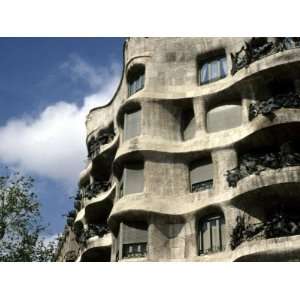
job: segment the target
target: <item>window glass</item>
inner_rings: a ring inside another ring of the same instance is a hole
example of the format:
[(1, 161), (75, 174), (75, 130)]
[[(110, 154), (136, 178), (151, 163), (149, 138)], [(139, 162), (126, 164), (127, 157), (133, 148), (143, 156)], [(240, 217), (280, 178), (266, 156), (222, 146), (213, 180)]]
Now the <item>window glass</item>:
[(220, 74), (221, 78), (225, 77), (227, 74), (227, 62), (226, 57), (223, 57), (220, 62)]
[(203, 83), (207, 83), (209, 81), (208, 72), (208, 65), (206, 62), (201, 68), (201, 73), (200, 82)]
[(143, 66), (138, 66), (138, 67), (132, 70), (131, 71), (128, 75), (127, 77), (128, 87), (128, 95), (130, 96), (140, 90), (143, 89), (144, 85), (144, 81), (145, 69)]
[(217, 58), (214, 59), (201, 64), (199, 77), (200, 81), (200, 84), (204, 84), (207, 83), (226, 77), (228, 71), (227, 68), (227, 61), (226, 56)]
[(210, 71), (211, 71), (210, 74), (210, 80), (212, 81), (217, 79), (220, 78), (219, 71), (219, 62), (221, 61), (217, 60), (212, 62), (211, 61), (210, 68), (211, 66)]
[(225, 238), (224, 229), (225, 221), (223, 216), (214, 216), (216, 217), (205, 218), (199, 222), (199, 251), (200, 255), (203, 254), (207, 254), (211, 252), (218, 252), (224, 250), (225, 243), (224, 236)]

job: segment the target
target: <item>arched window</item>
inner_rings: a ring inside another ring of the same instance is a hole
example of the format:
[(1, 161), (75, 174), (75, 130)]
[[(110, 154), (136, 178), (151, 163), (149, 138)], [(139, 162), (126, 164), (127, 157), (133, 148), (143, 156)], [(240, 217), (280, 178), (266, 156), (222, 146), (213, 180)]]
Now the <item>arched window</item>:
[(130, 69), (127, 75), (128, 91), (128, 96), (130, 96), (137, 92), (138, 91), (144, 88), (145, 70), (145, 66), (143, 65), (136, 65)]
[(200, 219), (198, 225), (198, 237), (199, 255), (202, 255), (222, 251), (225, 249), (225, 242), (224, 238), (225, 236), (224, 232), (225, 228), (225, 220), (223, 214), (217, 214), (211, 215)]

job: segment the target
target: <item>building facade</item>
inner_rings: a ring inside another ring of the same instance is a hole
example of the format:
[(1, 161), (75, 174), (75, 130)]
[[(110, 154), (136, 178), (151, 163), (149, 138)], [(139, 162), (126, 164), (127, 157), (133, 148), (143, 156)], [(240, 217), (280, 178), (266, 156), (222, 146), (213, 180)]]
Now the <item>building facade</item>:
[[(65, 237), (59, 248), (57, 261), (290, 261), (298, 261), (300, 256), (300, 183), (300, 146), (298, 140), (300, 125), (300, 38), (128, 38), (124, 44), (122, 78), (114, 96), (108, 104), (91, 110), (86, 119), (87, 134), (88, 164), (80, 174), (79, 191), (74, 204), (76, 210), (69, 214)], [(72, 246), (66, 247), (73, 234), (76, 241)]]

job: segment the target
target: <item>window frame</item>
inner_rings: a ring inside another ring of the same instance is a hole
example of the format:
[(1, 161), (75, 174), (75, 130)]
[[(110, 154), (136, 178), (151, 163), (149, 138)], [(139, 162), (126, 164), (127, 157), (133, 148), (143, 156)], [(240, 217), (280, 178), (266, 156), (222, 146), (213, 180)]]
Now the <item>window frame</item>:
[(136, 65), (129, 70), (127, 74), (128, 98), (129, 97), (141, 90), (144, 89), (145, 83), (145, 66), (143, 65)]
[[(228, 74), (228, 63), (226, 53), (224, 52), (225, 53), (221, 54), (211, 57), (206, 58), (208, 59), (202, 59), (198, 61), (198, 83), (199, 85), (203, 85), (211, 83), (225, 78)], [(213, 78), (212, 75), (212, 71), (213, 67), (217, 62), (218, 64), (218, 74), (217, 76)], [(207, 65), (207, 80), (202, 80), (202, 71), (205, 65), (206, 67)], [(223, 60), (226, 64), (226, 71), (222, 72), (222, 70)]]
[[(197, 225), (197, 244), (198, 256), (200, 256), (215, 253), (224, 251), (226, 246), (225, 235), (222, 231), (222, 221), (225, 230), (225, 219), (224, 215), (221, 213), (219, 214), (215, 214), (209, 215), (199, 219)], [(213, 245), (213, 235), (211, 223), (214, 221), (218, 221), (218, 225), (219, 243), (218, 249), (215, 248), (218, 246)], [(204, 250), (205, 246), (204, 239), (203, 241), (204, 229), (203, 231), (204, 225), (208, 226), (209, 233), (210, 247), (208, 251)], [(221, 235), (224, 234), (224, 236)]]

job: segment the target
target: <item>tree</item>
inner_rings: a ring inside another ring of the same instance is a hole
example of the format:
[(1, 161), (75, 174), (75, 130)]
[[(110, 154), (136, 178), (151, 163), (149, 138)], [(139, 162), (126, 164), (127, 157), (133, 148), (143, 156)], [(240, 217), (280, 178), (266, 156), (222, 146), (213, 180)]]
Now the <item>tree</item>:
[(41, 221), (40, 206), (36, 195), (33, 191), (34, 183), (34, 178), (27, 176), (23, 176), (16, 172), (11, 172), (7, 167), (5, 174), (0, 177), (0, 261), (11, 262), (46, 261), (54, 260), (55, 242), (46, 243), (42, 236), (47, 228)]

